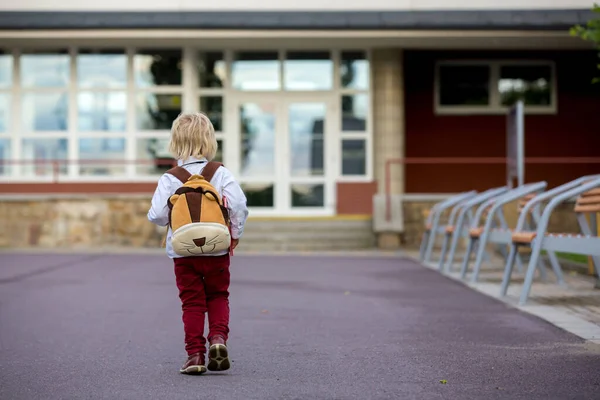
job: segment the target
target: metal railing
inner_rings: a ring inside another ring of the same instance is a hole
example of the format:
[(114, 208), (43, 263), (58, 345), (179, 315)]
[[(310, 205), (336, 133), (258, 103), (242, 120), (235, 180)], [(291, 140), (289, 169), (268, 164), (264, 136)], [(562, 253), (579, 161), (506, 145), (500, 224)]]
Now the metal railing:
[[(391, 221), (391, 195), (392, 197), (391, 189), (392, 181), (391, 174), (393, 165), (469, 165), (506, 165), (507, 161), (507, 157), (409, 157), (405, 158), (390, 159), (386, 160), (384, 176), (385, 182), (385, 208), (386, 221)], [(548, 165), (557, 164), (563, 165), (570, 164), (595, 164), (600, 165), (600, 157), (525, 157), (525, 164), (544, 164)]]

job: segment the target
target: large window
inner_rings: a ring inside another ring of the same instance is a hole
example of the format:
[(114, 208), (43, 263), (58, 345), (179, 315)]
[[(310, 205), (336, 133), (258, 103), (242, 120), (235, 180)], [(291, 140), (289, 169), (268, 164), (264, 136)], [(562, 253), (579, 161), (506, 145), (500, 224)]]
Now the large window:
[[(365, 50), (207, 50), (177, 47), (166, 48), (142, 47), (59, 47), (0, 51), (0, 178), (31, 180), (56, 177), (63, 181), (120, 179), (153, 181), (175, 163), (168, 150), (172, 121), (183, 111), (202, 111), (208, 115), (214, 125), (219, 147), (215, 159), (224, 162), (240, 177), (252, 175), (254, 170), (269, 167), (275, 175), (286, 142), (293, 154), (291, 176), (306, 177), (307, 185), (314, 176), (326, 176), (354, 180), (370, 179), (371, 121), (369, 59)], [(296, 186), (293, 193), (312, 193), (303, 197), (294, 197), (294, 203), (312, 206), (320, 192), (317, 186)], [(272, 192), (274, 187), (249, 184), (260, 199)], [(271, 134), (269, 149), (255, 147), (256, 143), (265, 143)], [(327, 130), (322, 125), (324, 120), (335, 121)], [(513, 79), (514, 71), (505, 70), (506, 79)], [(337, 166), (327, 164), (329, 159), (337, 160)], [(280, 122), (289, 119), (291, 128)], [(284, 142), (287, 130), (294, 130)], [(308, 106), (313, 103), (318, 104), (314, 110)]]
[(370, 108), (369, 86), (370, 78), (369, 65), (366, 53), (361, 51), (342, 51), (340, 57), (339, 73), (341, 90), (340, 98), (341, 112), (341, 135), (342, 139), (340, 144), (341, 158), (341, 174), (345, 176), (362, 176), (367, 175), (367, 157), (370, 147), (369, 132), (372, 132), (369, 116)]
[(537, 62), (527, 61), (444, 61), (438, 63), (436, 68), (435, 105), (436, 113), (443, 114), (492, 114), (505, 113), (507, 108), (519, 100), (524, 100), (526, 113), (555, 113), (557, 109), (554, 69), (554, 63), (541, 61)]

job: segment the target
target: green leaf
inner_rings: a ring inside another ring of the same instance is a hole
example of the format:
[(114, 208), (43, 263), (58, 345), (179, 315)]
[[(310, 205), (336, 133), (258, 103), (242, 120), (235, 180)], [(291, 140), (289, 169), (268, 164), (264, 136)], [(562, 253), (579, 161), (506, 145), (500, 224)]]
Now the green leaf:
[(441, 382), (439, 383), (443, 384), (447, 384), (447, 380), (444, 379), (439, 381)]

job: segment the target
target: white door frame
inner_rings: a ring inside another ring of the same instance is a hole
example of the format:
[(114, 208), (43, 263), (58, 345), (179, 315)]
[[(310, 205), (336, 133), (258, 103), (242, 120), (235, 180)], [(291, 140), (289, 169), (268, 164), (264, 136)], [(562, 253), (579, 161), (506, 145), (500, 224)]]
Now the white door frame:
[[(235, 174), (240, 183), (263, 183), (274, 182), (274, 208), (261, 208), (249, 207), (251, 216), (330, 216), (336, 214), (336, 175), (338, 168), (339, 119), (336, 104), (337, 97), (335, 93), (328, 92), (322, 93), (317, 92), (305, 93), (273, 92), (262, 93), (237, 93), (226, 98), (227, 115), (231, 118), (229, 122), (231, 137), (227, 145), (225, 158), (228, 162), (228, 166)], [(324, 103), (326, 107), (324, 134), (324, 177), (291, 177), (290, 159), (291, 154), (288, 121), (288, 106), (294, 103)], [(272, 104), (275, 108), (275, 163), (273, 176), (264, 176), (242, 177), (241, 172), (241, 146), (240, 105), (245, 103)], [(324, 183), (324, 207), (291, 207), (291, 185), (295, 183)]]

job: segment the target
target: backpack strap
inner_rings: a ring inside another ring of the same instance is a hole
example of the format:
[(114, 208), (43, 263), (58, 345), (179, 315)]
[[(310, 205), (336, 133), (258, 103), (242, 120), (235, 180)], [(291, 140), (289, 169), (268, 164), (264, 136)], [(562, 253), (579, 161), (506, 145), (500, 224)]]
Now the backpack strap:
[(223, 164), (219, 162), (214, 162), (212, 161), (207, 163), (207, 164), (202, 171), (201, 174), (207, 182), (210, 182), (214, 176), (219, 167), (223, 166)]
[(165, 172), (175, 177), (183, 183), (185, 184), (192, 174), (185, 169), (185, 168), (178, 166), (172, 168)]

